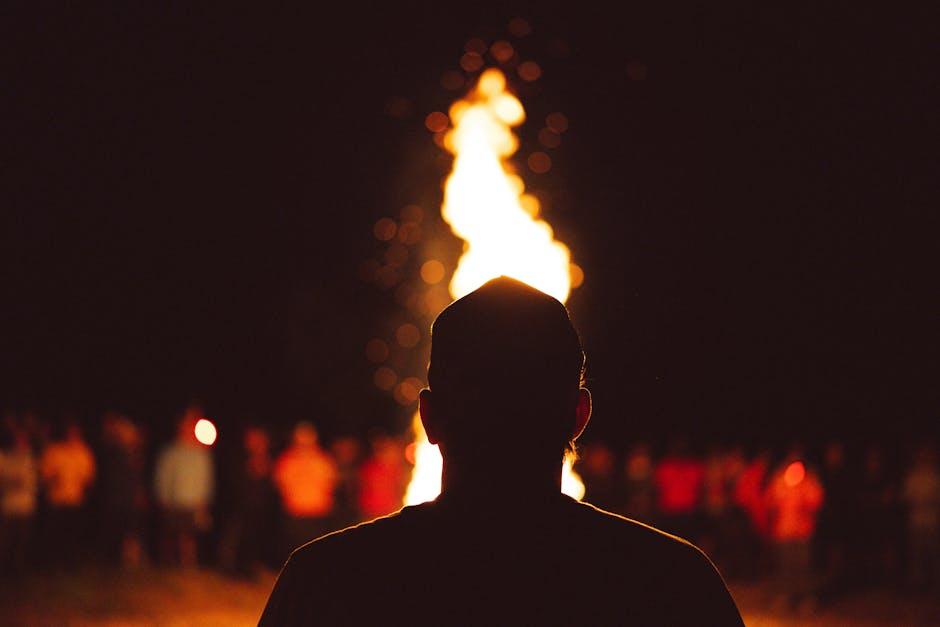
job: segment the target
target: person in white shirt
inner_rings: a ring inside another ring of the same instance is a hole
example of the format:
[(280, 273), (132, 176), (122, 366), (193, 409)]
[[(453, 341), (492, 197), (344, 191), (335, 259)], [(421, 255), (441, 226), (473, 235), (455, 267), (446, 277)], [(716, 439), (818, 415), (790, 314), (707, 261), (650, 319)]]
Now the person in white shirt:
[(196, 566), (197, 560), (197, 533), (210, 527), (209, 511), (214, 491), (214, 467), (210, 450), (196, 439), (195, 426), (202, 413), (196, 406), (190, 406), (184, 413), (179, 423), (176, 440), (161, 451), (157, 461), (154, 480), (154, 490), (157, 503), (161, 509), (163, 520), (161, 551), (164, 562), (175, 562), (184, 567)]

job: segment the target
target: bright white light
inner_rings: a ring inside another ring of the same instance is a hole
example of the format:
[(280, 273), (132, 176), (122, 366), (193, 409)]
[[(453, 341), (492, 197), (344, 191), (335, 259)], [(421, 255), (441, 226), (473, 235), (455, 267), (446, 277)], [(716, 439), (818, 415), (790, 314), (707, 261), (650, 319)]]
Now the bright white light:
[(196, 439), (201, 443), (207, 446), (211, 446), (216, 441), (217, 435), (217, 430), (214, 424), (210, 420), (204, 419), (199, 419), (195, 425), (194, 431)]

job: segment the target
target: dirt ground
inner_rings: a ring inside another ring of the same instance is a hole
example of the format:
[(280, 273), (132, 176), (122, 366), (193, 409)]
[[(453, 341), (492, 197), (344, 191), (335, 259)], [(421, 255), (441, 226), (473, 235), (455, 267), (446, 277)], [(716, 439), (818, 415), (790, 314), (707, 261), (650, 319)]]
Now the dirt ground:
[[(151, 569), (132, 573), (92, 570), (76, 574), (28, 578), (13, 584), (6, 582), (0, 588), (0, 625), (139, 626), (150, 625), (169, 626), (226, 626), (255, 625), (274, 580), (274, 573), (269, 573), (256, 582), (235, 581), (211, 570), (184, 572)], [(940, 600), (907, 599), (891, 593), (878, 591), (845, 599), (824, 608), (804, 608), (800, 613), (779, 608), (761, 585), (731, 586), (748, 625), (756, 627), (802, 625), (822, 627), (852, 625), (868, 626), (885, 625), (940, 625)]]

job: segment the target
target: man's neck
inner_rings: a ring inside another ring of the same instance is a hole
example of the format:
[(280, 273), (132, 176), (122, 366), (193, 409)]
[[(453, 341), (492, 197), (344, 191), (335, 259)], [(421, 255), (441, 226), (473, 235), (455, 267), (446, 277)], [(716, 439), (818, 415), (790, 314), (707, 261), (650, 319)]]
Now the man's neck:
[(562, 465), (560, 460), (556, 464), (535, 466), (529, 465), (522, 466), (502, 463), (498, 458), (489, 463), (479, 462), (461, 464), (452, 462), (445, 458), (442, 473), (442, 495), (445, 500), (478, 503), (489, 503), (524, 506), (535, 503), (555, 500), (561, 492)]

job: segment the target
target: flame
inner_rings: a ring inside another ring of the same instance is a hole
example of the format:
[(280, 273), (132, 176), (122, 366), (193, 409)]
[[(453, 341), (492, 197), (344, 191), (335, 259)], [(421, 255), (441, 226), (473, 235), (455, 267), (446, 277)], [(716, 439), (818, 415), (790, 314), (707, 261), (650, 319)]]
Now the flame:
[[(523, 180), (512, 172), (506, 160), (518, 150), (518, 140), (511, 129), (525, 121), (525, 111), (520, 101), (506, 90), (506, 79), (500, 70), (490, 68), (483, 72), (476, 86), (468, 95), (451, 106), (448, 114), (454, 127), (444, 136), (444, 147), (454, 155), (453, 168), (445, 184), (442, 216), (456, 234), (465, 241), (464, 251), (449, 285), (451, 296), (456, 299), (472, 291), (490, 279), (503, 275), (522, 281), (565, 302), (570, 293), (572, 264), (568, 247), (554, 239), (551, 226), (538, 218), (538, 200), (525, 192)], [(415, 434), (415, 467), (404, 500), (407, 506), (434, 499), (440, 493), (442, 462), (438, 446), (429, 444), (417, 413), (412, 421)], [(580, 500), (585, 494), (584, 484), (573, 469), (571, 460), (566, 459), (563, 467), (562, 492)]]

